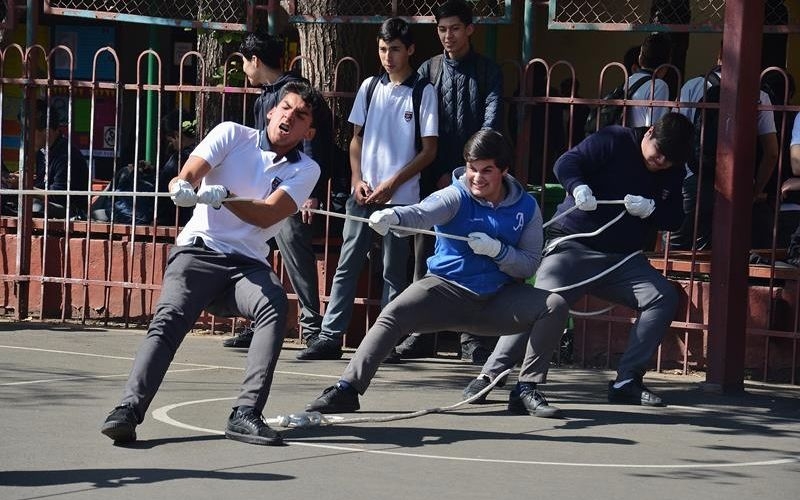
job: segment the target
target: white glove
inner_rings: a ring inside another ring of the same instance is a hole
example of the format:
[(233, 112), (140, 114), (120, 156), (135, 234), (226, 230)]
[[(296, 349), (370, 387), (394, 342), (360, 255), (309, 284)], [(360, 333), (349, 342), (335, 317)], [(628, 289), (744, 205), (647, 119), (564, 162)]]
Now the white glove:
[(183, 207), (192, 207), (197, 203), (198, 199), (193, 187), (190, 183), (182, 179), (177, 179), (172, 185), (170, 189), (170, 196), (176, 206)]
[(396, 214), (393, 209), (384, 209), (372, 213), (372, 214), (369, 218), (369, 227), (371, 228), (382, 236), (387, 234), (391, 225), (397, 225), (399, 222), (399, 218)]
[(225, 186), (219, 185), (205, 185), (197, 192), (197, 203), (207, 204), (216, 209), (220, 208), (223, 200), (227, 198), (229, 194), (228, 190)]
[(655, 209), (655, 202), (651, 199), (636, 195), (629, 195), (624, 196), (624, 204), (626, 209), (629, 214), (643, 219), (649, 217)]
[(574, 188), (572, 195), (575, 200), (575, 204), (577, 208), (583, 211), (594, 211), (597, 207), (597, 201), (593, 194), (591, 188), (587, 185), (583, 184)]
[(485, 233), (479, 232), (473, 232), (468, 234), (469, 238), (468, 244), (475, 254), (484, 255), (493, 258), (500, 254), (503, 244), (498, 240), (491, 237)]

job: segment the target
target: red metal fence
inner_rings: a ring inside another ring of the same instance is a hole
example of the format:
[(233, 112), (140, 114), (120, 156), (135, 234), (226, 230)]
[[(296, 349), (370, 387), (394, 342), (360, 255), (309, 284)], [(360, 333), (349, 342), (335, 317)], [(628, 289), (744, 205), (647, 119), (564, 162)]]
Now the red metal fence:
[[(92, 219), (92, 214), (72, 220), (32, 216), (29, 208), (33, 198), (25, 189), (33, 171), (27, 170), (21, 184), (7, 185), (0, 193), (0, 206), (17, 204), (17, 213), (0, 216), (0, 304), (8, 315), (26, 318), (143, 325), (148, 321), (160, 286), (166, 253), (179, 229), (176, 225), (111, 223)], [(138, 69), (135, 81), (120, 81), (118, 68), (114, 81), (58, 79), (53, 76), (57, 56), (72, 60), (70, 51), (63, 47), (48, 51), (36, 46), (26, 50), (13, 44), (3, 51), (0, 69), (0, 118), (4, 138), (21, 132), (16, 116), (8, 116), (11, 100), (42, 96), (50, 102), (50, 112), (65, 112), (67, 133), (74, 138), (85, 133), (87, 158), (96, 166), (107, 162), (111, 177), (127, 165), (119, 156), (122, 141), (128, 141), (131, 163), (137, 165), (142, 158), (148, 128), (143, 110), (149, 92), (154, 94), (161, 110), (169, 103), (193, 103), (201, 93), (224, 99), (223, 120), (241, 121), (251, 108), (255, 91), (244, 87), (192, 85), (158, 79), (156, 84), (144, 84)], [(554, 84), (575, 73), (569, 62), (552, 63), (537, 58), (524, 66), (508, 61), (502, 64), (508, 82), (523, 82), (521, 95), (506, 96), (507, 113), (517, 118), (512, 136), (517, 146), (517, 177), (534, 185), (546, 214), (559, 202), (544, 185), (556, 157), (571, 144), (572, 131), (584, 125), (576, 120), (578, 107), (601, 104), (600, 94), (587, 98), (557, 94)], [(746, 366), (753, 378), (797, 383), (800, 333), (800, 270), (751, 264)], [(713, 278), (708, 253), (696, 249), (678, 253), (663, 249), (651, 252), (651, 261), (682, 289), (682, 307), (662, 345), (655, 367), (684, 373), (705, 368), (707, 352), (709, 280)], [(624, 348), (634, 312), (618, 307), (600, 316), (576, 322), (576, 360), (588, 366), (612, 367)], [(355, 346), (376, 315), (380, 294), (379, 259), (371, 259), (365, 265), (348, 346)], [(332, 217), (319, 226), (317, 242), (320, 294), (325, 302), (337, 260), (338, 228)], [(96, 156), (98, 135), (108, 130), (97, 126), (100, 121), (110, 124), (117, 141), (110, 159)], [(791, 128), (788, 114), (799, 111), (799, 106), (773, 105), (760, 108), (774, 111), (781, 122), (778, 140), (784, 145)], [(107, 183), (96, 178), (76, 194), (87, 202), (121, 195), (102, 190)], [(111, 48), (97, 52), (95, 62), (108, 57), (117, 65), (134, 64), (141, 69), (145, 58), (158, 56), (148, 51), (134, 61), (120, 61)], [(350, 108), (355, 89), (341, 89), (326, 96), (333, 107)], [(153, 166), (158, 172), (167, 156), (167, 146), (155, 128), (156, 151)], [(216, 331), (228, 331), (236, 325), (228, 319), (203, 318), (202, 325)], [(692, 105), (675, 101), (626, 101), (625, 106), (680, 107)], [(24, 142), (19, 145), (19, 165), (31, 165), (31, 148)], [(773, 245), (762, 253), (773, 261), (784, 251), (773, 237)], [(600, 74), (597, 89), (605, 88), (613, 71), (625, 73), (614, 65), (610, 71)], [(356, 64), (341, 64), (336, 71), (360, 72)], [(133, 200), (158, 197), (151, 192), (136, 192)], [(270, 256), (277, 270), (281, 268), (279, 254)], [(776, 167), (780, 170), (790, 168), (783, 156)], [(593, 300), (581, 305), (588, 310), (598, 309)], [(198, 130), (208, 128), (201, 114)], [(47, 68), (41, 76), (32, 68)], [(781, 69), (769, 70), (786, 78)], [(158, 122), (163, 112), (159, 110), (153, 122)], [(79, 108), (86, 114), (77, 120)]]

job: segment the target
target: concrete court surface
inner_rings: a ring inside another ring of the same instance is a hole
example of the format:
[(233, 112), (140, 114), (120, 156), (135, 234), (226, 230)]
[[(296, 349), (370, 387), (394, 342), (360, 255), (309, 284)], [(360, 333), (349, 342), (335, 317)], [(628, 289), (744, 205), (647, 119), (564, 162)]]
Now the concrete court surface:
[[(454, 412), (386, 423), (368, 423), (286, 431), (287, 447), (260, 447), (227, 440), (221, 435), (242, 375), (245, 351), (222, 348), (220, 337), (189, 335), (182, 345), (144, 423), (137, 428), (139, 442), (128, 447), (116, 446), (98, 431), (101, 423), (118, 399), (143, 331), (20, 323), (0, 323), (0, 499), (220, 499), (224, 498), (327, 499), (518, 499), (624, 499), (628, 498), (797, 499), (800, 478), (800, 388), (749, 383), (744, 396), (724, 396), (703, 392), (700, 378), (648, 374), (646, 382), (671, 404), (663, 409), (608, 405), (605, 399), (609, 372), (555, 367), (544, 390), (551, 402), (565, 410), (565, 418), (558, 420), (508, 414), (506, 408), (508, 388), (494, 390), (486, 405), (472, 405)], [(458, 360), (433, 359), (382, 367), (367, 394), (361, 398), (362, 415), (384, 416), (459, 402), (462, 388), (478, 369)], [(295, 360), (297, 345), (287, 344), (279, 362), (265, 416), (296, 412), (338, 378), (347, 360), (306, 362)]]

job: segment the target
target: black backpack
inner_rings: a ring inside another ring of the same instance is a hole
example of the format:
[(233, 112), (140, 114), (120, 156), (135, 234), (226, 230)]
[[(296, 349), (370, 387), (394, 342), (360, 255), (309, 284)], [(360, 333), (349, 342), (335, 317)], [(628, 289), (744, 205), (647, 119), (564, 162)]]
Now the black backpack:
[[(591, 111), (585, 123), (584, 128), (586, 136), (594, 133), (601, 128), (611, 125), (618, 125), (622, 124), (623, 111), (624, 109), (622, 105), (612, 104), (604, 104), (599, 106), (599, 109)], [(615, 100), (630, 99), (633, 94), (646, 83), (650, 82), (652, 78), (642, 77), (629, 87), (627, 94), (625, 91), (625, 84), (619, 86), (602, 98), (605, 100)]]
[[(696, 175), (700, 172), (700, 164), (703, 168), (705, 185), (712, 186), (715, 172), (719, 115), (718, 107), (704, 109), (696, 108), (694, 116), (694, 151), (688, 162), (689, 169)], [(709, 74), (703, 75), (708, 83), (704, 97), (701, 97), (698, 103), (720, 103), (720, 77), (713, 69)]]
[[(422, 149), (420, 125), (419, 121), (422, 96), (425, 86), (430, 82), (425, 78), (420, 76), (414, 72), (415, 79), (412, 91), (412, 104), (414, 117), (415, 133), (415, 148), (418, 153)], [(377, 86), (380, 81), (382, 74), (373, 76), (367, 88), (365, 99), (365, 126), (372, 97)], [(363, 137), (364, 127), (361, 128), (359, 136)]]

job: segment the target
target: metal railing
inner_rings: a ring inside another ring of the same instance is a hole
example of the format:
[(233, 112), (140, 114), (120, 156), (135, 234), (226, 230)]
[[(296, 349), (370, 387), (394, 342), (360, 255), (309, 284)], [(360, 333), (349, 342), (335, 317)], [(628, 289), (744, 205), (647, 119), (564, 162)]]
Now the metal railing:
[[(21, 307), (30, 312), (23, 317), (71, 321), (144, 325), (148, 321), (160, 287), (167, 251), (179, 229), (178, 223), (140, 222), (107, 222), (93, 219), (91, 211), (82, 218), (37, 217), (27, 208), (34, 198), (23, 189), (24, 183), (4, 186), (0, 206), (17, 203), (17, 212), (0, 216), (0, 304), (8, 314), (19, 315)], [(84, 137), (86, 156), (97, 172), (105, 164), (111, 180), (129, 164), (138, 166), (142, 158), (147, 125), (142, 106), (148, 92), (156, 93), (159, 102), (196, 102), (201, 94), (225, 97), (222, 120), (247, 121), (256, 91), (245, 87), (194, 85), (157, 79), (158, 83), (144, 85), (139, 69), (134, 81), (121, 81), (117, 69), (114, 81), (55, 79), (50, 72), (39, 78), (26, 73), (11, 75), (5, 66), (13, 59), (24, 61), (23, 68), (34, 68), (33, 60), (40, 59), (43, 67), (54, 68), (57, 54), (71, 55), (66, 47), (51, 51), (10, 46), (2, 52), (0, 75), (0, 113), (4, 142), (21, 131), (15, 117), (7, 116), (9, 109), (17, 109), (25, 96), (41, 96), (51, 102), (50, 113), (65, 111), (65, 131), (74, 140)], [(625, 78), (624, 70), (611, 63), (598, 79), (597, 93), (589, 97), (576, 96), (574, 90), (558, 93), (556, 83), (575, 74), (575, 68), (567, 60), (551, 63), (537, 58), (524, 65), (509, 60), (501, 63), (507, 83), (522, 90), (505, 98), (507, 114), (516, 117), (512, 134), (517, 150), (516, 176), (522, 181), (538, 185), (543, 212), (548, 214), (560, 200), (547, 197), (554, 159), (576, 142), (583, 125), (581, 109), (607, 103), (601, 90)], [(800, 321), (800, 270), (751, 265), (751, 322), (747, 335), (748, 365), (754, 378), (797, 382)], [(707, 253), (696, 249), (676, 253), (660, 244), (650, 260), (683, 290), (684, 302), (657, 356), (657, 368), (685, 373), (705, 368), (708, 331), (708, 284), (711, 274)], [(577, 361), (588, 366), (612, 367), (626, 340), (633, 313), (618, 307), (600, 317), (576, 321)], [(381, 281), (380, 258), (366, 261), (348, 346), (355, 346), (378, 313)], [(327, 218), (317, 231), (318, 268), (322, 301), (327, 301), (341, 234), (333, 218)], [(96, 178), (74, 194), (74, 199), (88, 205), (105, 197), (170, 203), (154, 192), (116, 193)], [(759, 108), (772, 111), (781, 119), (777, 139), (784, 144), (791, 129), (790, 114), (800, 110), (798, 106), (775, 104)], [(648, 100), (619, 102), (624, 106), (680, 108), (692, 106), (709, 110), (717, 105)], [(339, 89), (326, 95), (332, 108), (349, 109), (356, 89)], [(100, 123), (113, 127), (117, 138), (108, 157), (101, 156)], [(95, 66), (102, 57), (111, 57), (117, 67), (126, 63), (142, 67), (142, 58), (154, 56), (148, 50), (135, 61), (120, 61), (112, 48), (95, 53)], [(780, 257), (784, 244), (777, 239), (779, 220), (773, 220), (772, 244), (763, 255), (773, 261)], [(236, 326), (231, 320), (207, 317), (200, 324), (215, 331), (229, 331)], [(169, 155), (166, 142), (158, 137), (153, 169), (157, 175)], [(17, 142), (20, 165), (31, 165), (33, 151), (27, 144)], [(296, 301), (276, 253), (269, 257), (284, 279), (290, 298)], [(361, 72), (356, 64), (341, 64), (336, 71)], [(198, 114), (198, 131), (209, 127), (202, 113)], [(782, 156), (776, 166), (779, 173), (790, 167)], [(336, 207), (336, 192), (330, 195), (326, 207)], [(76, 121), (77, 108), (89, 113)], [(87, 131), (80, 129), (87, 121), (93, 126)], [(343, 162), (341, 154), (330, 160)], [(588, 301), (586, 309), (597, 309)]]

